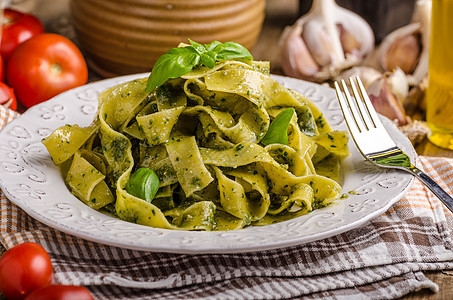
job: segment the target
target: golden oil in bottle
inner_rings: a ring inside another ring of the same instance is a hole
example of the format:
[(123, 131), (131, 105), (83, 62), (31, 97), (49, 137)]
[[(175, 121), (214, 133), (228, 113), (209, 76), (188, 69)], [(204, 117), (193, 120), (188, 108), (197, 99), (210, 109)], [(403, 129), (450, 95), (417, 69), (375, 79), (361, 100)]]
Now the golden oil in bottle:
[(432, 0), (431, 34), (430, 52), (429, 63), (429, 84), (426, 96), (427, 105), (426, 112), (427, 123), (431, 130), (431, 134), (428, 139), (436, 145), (444, 148), (453, 149), (453, 0)]

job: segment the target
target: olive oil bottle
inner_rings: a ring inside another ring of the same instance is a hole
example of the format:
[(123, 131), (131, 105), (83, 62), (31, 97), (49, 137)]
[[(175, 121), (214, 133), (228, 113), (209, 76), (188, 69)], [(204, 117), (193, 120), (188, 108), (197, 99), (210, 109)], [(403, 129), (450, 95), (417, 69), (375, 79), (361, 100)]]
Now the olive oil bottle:
[(438, 146), (449, 149), (453, 149), (453, 30), (453, 0), (432, 0), (431, 36), (429, 66), (429, 84), (426, 97), (427, 104), (426, 113), (427, 122), (432, 132), (428, 139), (433, 143)]

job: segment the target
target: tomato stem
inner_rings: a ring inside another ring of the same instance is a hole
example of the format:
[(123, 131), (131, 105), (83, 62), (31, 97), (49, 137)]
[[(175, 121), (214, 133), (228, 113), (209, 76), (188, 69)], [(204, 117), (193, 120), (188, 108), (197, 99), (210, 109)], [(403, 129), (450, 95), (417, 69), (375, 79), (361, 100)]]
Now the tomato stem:
[(60, 74), (62, 71), (62, 67), (61, 65), (57, 63), (53, 63), (51, 66), (51, 72), (55, 74)]
[(16, 22), (16, 18), (14, 18), (3, 15), (2, 25), (8, 25), (12, 23)]

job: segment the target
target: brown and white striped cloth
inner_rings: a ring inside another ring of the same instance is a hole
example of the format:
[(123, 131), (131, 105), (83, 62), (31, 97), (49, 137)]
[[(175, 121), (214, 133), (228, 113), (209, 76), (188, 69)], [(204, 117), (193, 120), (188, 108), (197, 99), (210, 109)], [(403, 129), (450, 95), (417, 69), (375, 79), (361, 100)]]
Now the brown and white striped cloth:
[[(357, 299), (393, 299), (423, 288), (437, 291), (439, 286), (424, 276), (423, 271), (453, 269), (453, 254), (451, 232), (453, 232), (453, 214), (445, 209), (438, 199), (416, 180), (410, 191), (384, 214), (373, 219), (361, 227), (333, 237), (299, 246), (269, 251), (241, 254), (211, 254), (193, 255), (141, 252), (107, 246), (83, 240), (55, 230), (33, 219), (11, 202), (0, 192), (0, 242), (6, 250), (26, 241), (39, 242), (48, 252), (54, 264), (54, 283), (87, 286), (96, 299), (286, 299), (290, 298)], [(420, 166), (451, 195), (453, 188), (453, 159), (420, 157)], [(0, 127), (15, 117), (15, 113), (0, 107)]]

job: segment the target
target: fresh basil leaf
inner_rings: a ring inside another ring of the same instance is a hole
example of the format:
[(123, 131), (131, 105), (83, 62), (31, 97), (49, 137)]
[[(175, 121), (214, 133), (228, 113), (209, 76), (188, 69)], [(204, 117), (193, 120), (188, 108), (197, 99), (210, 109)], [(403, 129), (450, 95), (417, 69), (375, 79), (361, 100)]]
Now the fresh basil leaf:
[(210, 51), (202, 54), (201, 53), (200, 60), (200, 64), (201, 64), (209, 68), (214, 68), (216, 62), (216, 58), (214, 53)]
[(217, 61), (233, 59), (241, 59), (252, 60), (253, 58), (249, 51), (241, 45), (234, 42), (229, 42), (223, 43), (216, 41), (203, 45), (189, 39), (191, 46), (174, 48), (169, 50), (157, 60), (147, 81), (146, 92), (150, 92), (170, 78), (177, 78), (190, 72), (195, 66), (202, 65), (212, 69)]
[(279, 113), (274, 119), (269, 126), (268, 130), (265, 135), (261, 141), (262, 144), (266, 146), (270, 144), (274, 144), (277, 143), (286, 145), (288, 142), (288, 138), (287, 133), (290, 122), (295, 112), (295, 108), (287, 108)]
[(215, 48), (216, 47), (221, 44), (222, 44), (222, 43), (218, 41), (214, 41), (209, 44), (206, 44), (204, 45), (207, 50), (209, 51), (213, 51)]
[(159, 179), (155, 172), (151, 169), (142, 167), (136, 170), (130, 177), (125, 187), (126, 191), (130, 194), (134, 196), (144, 200), (150, 203), (153, 199), (157, 192), (159, 187)]
[(170, 49), (167, 53), (161, 56), (156, 62), (150, 75), (148, 79), (146, 88), (146, 92), (150, 92), (170, 78), (177, 78), (186, 74), (192, 70), (195, 66), (199, 64), (200, 56), (191, 45), (186, 47), (182, 47)]
[(212, 51), (216, 53), (216, 58), (219, 62), (221, 60), (238, 59), (242, 59), (251, 60), (254, 58), (253, 57), (247, 49), (243, 46), (237, 43), (233, 42), (227, 42), (222, 44), (218, 44)]
[(196, 52), (201, 55), (204, 53), (206, 53), (208, 51), (205, 47), (205, 46), (190, 39), (189, 40), (189, 41)]
[(201, 64), (209, 68), (213, 68), (215, 66), (216, 60), (216, 54), (213, 52), (208, 50), (206, 47), (210, 45), (203, 45), (194, 41), (190, 39), (189, 40), (191, 44), (194, 48), (196, 52), (200, 55), (200, 64)]

